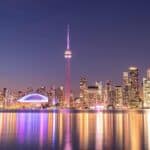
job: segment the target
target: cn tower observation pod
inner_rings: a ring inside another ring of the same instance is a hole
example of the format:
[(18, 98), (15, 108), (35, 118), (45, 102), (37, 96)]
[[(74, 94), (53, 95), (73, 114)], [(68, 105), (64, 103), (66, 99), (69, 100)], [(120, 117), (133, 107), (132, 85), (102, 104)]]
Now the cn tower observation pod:
[(27, 103), (47, 103), (48, 101), (48, 97), (45, 96), (37, 93), (34, 93), (26, 95), (18, 100), (18, 102)]

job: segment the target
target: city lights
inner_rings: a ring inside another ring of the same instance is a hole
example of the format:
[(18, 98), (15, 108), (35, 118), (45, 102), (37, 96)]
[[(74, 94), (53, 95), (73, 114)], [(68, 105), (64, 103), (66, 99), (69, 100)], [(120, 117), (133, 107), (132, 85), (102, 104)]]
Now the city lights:
[(94, 85), (89, 84), (87, 77), (85, 77), (89, 75), (81, 76), (79, 83), (79, 91), (78, 95), (74, 94), (75, 92), (71, 85), (71, 64), (72, 52), (70, 46), (70, 28), (68, 24), (67, 28), (66, 49), (64, 53), (65, 63), (65, 84), (58, 87), (51, 85), (51, 87), (42, 86), (34, 90), (32, 87), (30, 87), (24, 90), (16, 90), (14, 91), (7, 88), (3, 88), (0, 92), (0, 109), (30, 109), (35, 108), (33, 109), (60, 110), (64, 110), (62, 109), (71, 110), (108, 110), (113, 109), (118, 110), (135, 109), (139, 109), (150, 108), (150, 69), (148, 69), (146, 75), (148, 75), (142, 79), (142, 85), (139, 76), (139, 69), (135, 66), (130, 66), (127, 70), (122, 73), (122, 78), (120, 83), (118, 84), (113, 81), (109, 79), (106, 81), (101, 81), (100, 79), (96, 79)]
[[(53, 86), (50, 88), (43, 86), (35, 90), (31, 88), (28, 88), (25, 90), (12, 91), (5, 87), (0, 93), (0, 109), (30, 109), (34, 108), (39, 109), (48, 109), (46, 110), (53, 109), (62, 109), (91, 110), (102, 110), (113, 109), (117, 110), (136, 109), (146, 109), (150, 108), (150, 84), (149, 69), (147, 70), (146, 77), (143, 77), (142, 84), (140, 84), (139, 71), (138, 67), (129, 67), (128, 71), (123, 73), (122, 80), (122, 84), (117, 84), (110, 80), (105, 81), (96, 81), (94, 85), (89, 85), (87, 78), (82, 76), (79, 83), (79, 90), (80, 88), (79, 96), (75, 96), (70, 86), (70, 75), (68, 81), (67, 79), (66, 87), (62, 86), (57, 87)], [(68, 76), (68, 71), (67, 74)]]

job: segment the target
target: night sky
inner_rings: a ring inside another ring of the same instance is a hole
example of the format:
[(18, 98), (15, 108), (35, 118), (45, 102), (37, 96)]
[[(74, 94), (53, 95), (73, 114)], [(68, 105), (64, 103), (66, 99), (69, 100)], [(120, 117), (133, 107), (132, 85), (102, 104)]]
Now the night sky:
[(72, 75), (72, 87), (76, 90), (79, 86), (79, 80), (81, 75), (86, 75), (88, 78), (90, 83), (94, 83), (96, 80), (100, 80), (104, 81), (108, 79), (118, 82), (121, 80), (122, 72), (127, 70), (128, 67), (132, 65), (139, 67), (142, 75), (144, 75), (146, 70), (150, 65), (150, 3), (142, 1), (112, 0), (61, 0), (1, 0), (0, 3), (0, 87), (17, 88), (24, 88), (29, 86), (36, 87), (43, 85), (49, 86), (53, 84), (57, 86), (63, 84), (65, 79), (65, 62), (63, 54), (66, 48), (66, 27), (69, 22), (71, 29), (71, 47), (73, 54), (71, 65)]

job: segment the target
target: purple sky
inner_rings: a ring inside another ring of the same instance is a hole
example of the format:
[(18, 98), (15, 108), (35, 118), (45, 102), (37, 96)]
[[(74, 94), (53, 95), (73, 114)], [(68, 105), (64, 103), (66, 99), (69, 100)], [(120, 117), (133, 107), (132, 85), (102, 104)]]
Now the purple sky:
[(120, 82), (122, 72), (127, 70), (130, 65), (134, 65), (140, 68), (142, 76), (150, 65), (150, 2), (138, 1), (139, 0), (121, 1), (109, 0), (105, 1), (95, 0), (84, 1), (78, 0), (1, 0), (0, 3), (0, 87), (21, 88), (31, 86), (35, 87), (43, 85), (49, 86), (52, 84), (59, 85), (64, 83), (65, 76), (64, 67), (64, 59), (63, 54), (66, 47), (66, 27), (69, 22), (71, 29), (71, 48), (73, 53), (72, 64), (72, 83), (73, 89), (77, 89), (79, 86), (79, 80), (81, 75), (87, 75), (90, 83), (94, 82), (96, 80), (100, 80), (104, 81), (108, 79), (114, 80), (116, 82)]

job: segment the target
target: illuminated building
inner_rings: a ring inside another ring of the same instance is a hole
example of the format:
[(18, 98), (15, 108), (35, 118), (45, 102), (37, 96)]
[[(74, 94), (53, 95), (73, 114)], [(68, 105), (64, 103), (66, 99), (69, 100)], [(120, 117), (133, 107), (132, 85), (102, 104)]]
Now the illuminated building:
[(147, 72), (147, 79), (150, 80), (150, 69), (148, 69)]
[(18, 102), (27, 103), (48, 103), (48, 97), (45, 96), (40, 94), (34, 93), (33, 94), (29, 94), (19, 99)]
[(110, 81), (107, 81), (104, 88), (104, 103), (108, 103), (108, 102), (110, 98), (110, 94), (109, 94), (111, 90), (111, 86)]
[(23, 97), (25, 94), (23, 91), (19, 90), (17, 93), (18, 98)]
[(89, 106), (95, 105), (96, 104), (98, 93), (97, 95), (98, 91), (98, 87), (96, 86), (88, 86), (88, 102)]
[(128, 72), (123, 72), (123, 85), (127, 86), (128, 84), (129, 86), (129, 77)]
[(4, 96), (2, 91), (0, 91), (0, 108), (3, 108), (4, 104)]
[(99, 103), (103, 103), (103, 88), (102, 81), (98, 82), (97, 80), (96, 82), (96, 86), (98, 87), (98, 91), (97, 96), (98, 96), (97, 99), (97, 103), (96, 101), (97, 105)]
[(7, 88), (3, 88), (2, 92), (2, 96), (1, 94), (3, 101), (2, 103), (4, 104), (2, 104), (4, 108), (8, 103), (8, 100), (9, 92)]
[(3, 96), (6, 97), (7, 89), (8, 88), (3, 88)]
[(32, 91), (34, 91), (32, 87), (28, 87), (25, 91), (25, 93), (26, 95), (32, 93), (34, 92)]
[(26, 95), (16, 101), (20, 104), (20, 107), (25, 108), (40, 108), (44, 107), (45, 104), (48, 104), (48, 97), (45, 96), (37, 93), (34, 93)]
[(129, 70), (129, 106), (132, 107), (139, 107), (140, 102), (139, 93), (139, 71), (137, 67), (130, 67)]
[(72, 90), (70, 93), (70, 107), (74, 107), (75, 105), (74, 94)]
[(65, 87), (61, 86), (57, 88), (56, 91), (56, 97), (59, 101), (59, 102), (61, 105), (64, 99), (64, 88)]
[(95, 86), (88, 86), (88, 100), (89, 106), (100, 104), (104, 103), (103, 102), (102, 95), (102, 82), (96, 82)]
[(7, 88), (3, 88), (3, 101), (4, 101), (3, 105), (5, 105), (7, 102), (7, 96), (8, 92)]
[(56, 97), (56, 89), (54, 85), (53, 85), (48, 93), (49, 103), (51, 105), (55, 105), (58, 101)]
[(144, 107), (150, 107), (150, 69), (148, 69), (147, 72), (147, 78), (143, 78), (143, 95), (144, 103)]
[(52, 104), (52, 101), (55, 90), (53, 88), (55, 87), (51, 87), (49, 91), (48, 90), (47, 95), (49, 100), (49, 104)]
[(122, 86), (115, 86), (115, 107), (121, 107), (123, 104), (123, 97)]
[(71, 92), (70, 87), (70, 75), (71, 77), (70, 72), (70, 61), (72, 57), (72, 53), (70, 49), (70, 34), (69, 36), (70, 32), (69, 26), (68, 24), (67, 31), (67, 48), (64, 54), (64, 56), (66, 60), (66, 76), (65, 91), (65, 103), (64, 101), (65, 105), (65, 106), (69, 107), (70, 103), (70, 90)]
[(85, 106), (88, 102), (88, 83), (86, 78), (85, 77), (81, 77), (80, 82), (80, 98), (81, 104), (82, 102)]
[(127, 105), (126, 106), (128, 105), (129, 97), (129, 77), (128, 72), (123, 72), (123, 105)]
[(115, 93), (114, 88), (112, 84), (112, 81), (108, 80), (105, 85), (104, 94), (104, 102), (106, 106), (113, 106), (115, 99)]
[(42, 86), (36, 90), (36, 92), (43, 95), (47, 95), (46, 87), (44, 86)]

